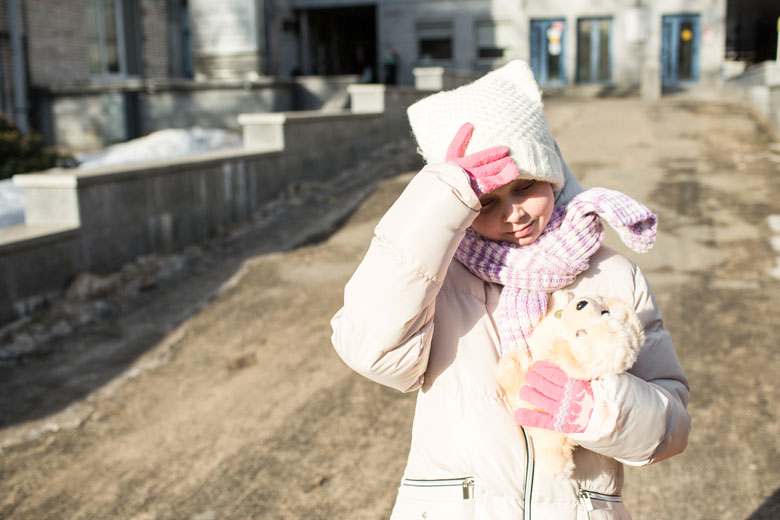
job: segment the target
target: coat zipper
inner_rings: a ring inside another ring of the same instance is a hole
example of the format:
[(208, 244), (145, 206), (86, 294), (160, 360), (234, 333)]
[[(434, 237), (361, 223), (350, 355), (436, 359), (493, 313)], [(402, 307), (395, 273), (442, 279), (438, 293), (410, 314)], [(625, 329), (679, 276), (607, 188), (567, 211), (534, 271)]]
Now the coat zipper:
[(465, 478), (441, 479), (408, 479), (406, 478), (402, 480), (402, 485), (417, 487), (462, 487), (463, 495), (463, 500), (474, 499), (474, 491), (475, 481), (474, 477), (463, 477)]
[(524, 496), (524, 503), (523, 516), (524, 520), (531, 520), (531, 508), (533, 487), (534, 469), (534, 449), (532, 441), (525, 428), (521, 428), (525, 439), (526, 447), (526, 470)]
[(611, 495), (590, 491), (580, 488), (578, 496), (585, 504), (587, 510), (592, 512), (595, 508), (593, 505), (592, 500), (598, 500), (610, 502), (622, 502), (622, 497), (619, 495)]

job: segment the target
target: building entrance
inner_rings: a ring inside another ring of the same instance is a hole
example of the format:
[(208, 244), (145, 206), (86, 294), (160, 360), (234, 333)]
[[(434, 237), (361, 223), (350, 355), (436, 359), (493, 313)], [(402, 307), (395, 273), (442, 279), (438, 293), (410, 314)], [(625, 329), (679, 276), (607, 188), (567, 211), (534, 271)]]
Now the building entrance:
[(309, 9), (300, 12), (302, 36), (301, 48), (303, 55), (301, 61), (303, 74), (324, 75), (358, 74), (366, 80), (377, 80), (376, 11), (375, 5), (370, 6), (354, 6), (339, 8)]
[(687, 14), (685, 15), (673, 15), (663, 16), (662, 23), (662, 87), (673, 87), (679, 84), (698, 81), (700, 33), (700, 15)]
[(565, 63), (565, 21), (561, 19), (548, 20), (531, 20), (531, 65), (538, 83), (542, 86), (561, 86), (566, 84)]
[(577, 82), (582, 83), (610, 83), (612, 78), (611, 53), (612, 23), (612, 17), (604, 17), (602, 18), (583, 18), (578, 20), (577, 29)]

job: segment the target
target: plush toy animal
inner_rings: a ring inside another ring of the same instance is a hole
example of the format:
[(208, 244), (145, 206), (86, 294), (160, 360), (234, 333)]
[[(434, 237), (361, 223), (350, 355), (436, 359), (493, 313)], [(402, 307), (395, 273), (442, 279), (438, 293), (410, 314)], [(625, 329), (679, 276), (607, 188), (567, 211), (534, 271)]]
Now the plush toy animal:
[[(571, 293), (557, 293), (549, 300), (547, 313), (534, 328), (529, 340), (529, 351), (514, 350), (502, 357), (498, 366), (498, 381), (512, 410), (534, 407), (520, 399), (518, 394), (525, 381), (525, 376), (534, 361), (548, 360), (556, 364), (569, 376), (576, 379), (589, 380), (608, 375), (626, 372), (634, 363), (644, 339), (643, 327), (635, 311), (622, 300), (614, 299), (605, 301), (596, 298), (576, 297)], [(539, 428), (528, 428), (539, 462), (552, 470), (553, 475), (559, 478), (569, 478), (574, 470), (573, 451), (577, 443), (562, 433)]]

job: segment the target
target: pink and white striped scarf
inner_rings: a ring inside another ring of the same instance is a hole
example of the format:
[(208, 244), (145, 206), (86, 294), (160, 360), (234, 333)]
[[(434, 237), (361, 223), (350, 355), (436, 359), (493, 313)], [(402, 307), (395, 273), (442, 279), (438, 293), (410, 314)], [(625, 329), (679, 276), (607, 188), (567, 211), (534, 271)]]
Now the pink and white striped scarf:
[(522, 246), (485, 239), (469, 228), (454, 256), (473, 273), (483, 280), (504, 285), (499, 300), (496, 317), (500, 340), (501, 355), (514, 349), (527, 348), (527, 339), (536, 323), (546, 314), (548, 294), (573, 283), (578, 275), (588, 268), (590, 257), (601, 247), (605, 232), (599, 216), (614, 228), (623, 242), (634, 251), (642, 253), (650, 249), (655, 239), (657, 218), (649, 209), (622, 193), (602, 188), (592, 188), (578, 195), (565, 206), (555, 208), (550, 221), (538, 239), (530, 245)]

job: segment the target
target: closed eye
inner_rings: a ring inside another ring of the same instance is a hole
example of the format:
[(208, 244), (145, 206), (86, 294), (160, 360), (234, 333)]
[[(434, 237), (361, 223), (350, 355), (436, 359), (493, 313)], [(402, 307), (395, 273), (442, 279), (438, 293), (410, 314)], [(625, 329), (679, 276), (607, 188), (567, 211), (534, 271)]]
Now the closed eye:
[(531, 180), (531, 181), (524, 184), (516, 185), (513, 190), (517, 193), (523, 192), (528, 190), (529, 189), (534, 185), (535, 181)]
[(602, 317), (604, 315), (608, 315), (610, 314), (608, 310), (605, 310), (601, 312)]
[(480, 203), (483, 209), (495, 202), (495, 198), (491, 197), (487, 197), (489, 198), (480, 199)]

